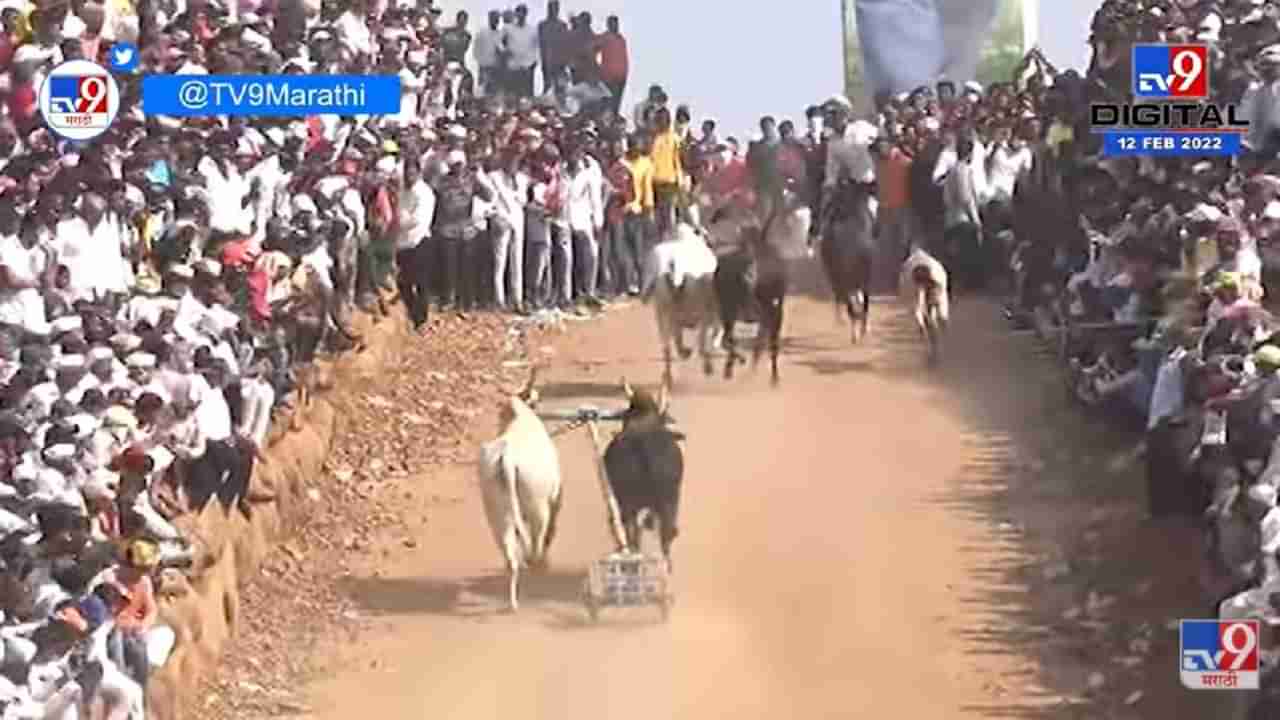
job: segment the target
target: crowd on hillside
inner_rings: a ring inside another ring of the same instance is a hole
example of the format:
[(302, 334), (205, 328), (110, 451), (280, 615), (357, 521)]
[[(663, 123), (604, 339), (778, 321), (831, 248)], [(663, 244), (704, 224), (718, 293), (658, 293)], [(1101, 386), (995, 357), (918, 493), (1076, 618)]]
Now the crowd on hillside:
[[(732, 137), (721, 143), (712, 120), (694, 136), (688, 107), (673, 107), (660, 86), (624, 109), (629, 53), (616, 16), (599, 32), (586, 12), (562, 20), (555, 0), (535, 26), (525, 5), (491, 13), (480, 29), (462, 12), (450, 19), (431, 3), (218, 0), (57, 0), (36, 5), (0, 4), (0, 461), (0, 718), (142, 718), (147, 676), (164, 662), (177, 638), (159, 622), (158, 580), (200, 564), (197, 550), (175, 526), (176, 518), (211, 507), (248, 517), (274, 497), (254, 476), (274, 412), (297, 402), (296, 373), (319, 353), (348, 351), (361, 343), (357, 310), (384, 316), (397, 298), (420, 329), (434, 310), (594, 313), (641, 289), (644, 251), (687, 205), (696, 182), (742, 160)], [(142, 115), (138, 79), (145, 73), (396, 73), (402, 80), (401, 112), (386, 117), (234, 118), (183, 119)], [(50, 69), (66, 59), (104, 59), (115, 41), (137, 42), (142, 64), (132, 76), (119, 76), (123, 109), (108, 133), (88, 143), (66, 143), (45, 128), (37, 107), (38, 89)]]
[[(1276, 504), (1280, 462), (1272, 447), (1280, 432), (1280, 326), (1263, 306), (1280, 236), (1280, 46), (1280, 17), (1268, 3), (1220, 3), (1197, 0), (1107, 0), (1093, 19), (1093, 61), (1086, 73), (1056, 71), (1034, 50), (1009, 84), (955, 87), (947, 83), (880, 100), (880, 136), (873, 145), (877, 166), (880, 248), (905, 253), (907, 243), (920, 243), (947, 261), (962, 290), (993, 284), (1010, 292), (1009, 316), (1065, 343), (1072, 391), (1085, 402), (1139, 418), (1145, 429), (1152, 514), (1188, 511), (1207, 521), (1206, 593), (1223, 617), (1253, 617), (1280, 625), (1280, 608), (1273, 604), (1280, 577), (1280, 511)], [(1238, 105), (1238, 114), (1251, 122), (1240, 157), (1140, 158), (1102, 157), (1102, 137), (1089, 133), (1089, 103), (1131, 100), (1131, 45), (1151, 42), (1208, 44), (1213, 100)], [(1257, 699), (1242, 693), (1238, 718)], [(1276, 667), (1272, 650), (1264, 651), (1264, 664)]]

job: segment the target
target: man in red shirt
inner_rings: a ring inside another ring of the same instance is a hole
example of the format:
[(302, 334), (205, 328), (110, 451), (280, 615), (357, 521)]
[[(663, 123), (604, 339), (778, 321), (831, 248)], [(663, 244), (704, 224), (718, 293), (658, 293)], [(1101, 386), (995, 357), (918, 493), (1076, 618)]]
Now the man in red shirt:
[(606, 226), (601, 249), (600, 267), (601, 285), (607, 299), (613, 299), (627, 291), (629, 287), (638, 286), (638, 279), (635, 275), (636, 260), (631, 259), (626, 237), (627, 219), (627, 208), (635, 199), (635, 185), (633, 175), (625, 159), (625, 141), (609, 143), (606, 154), (606, 178), (610, 190), (606, 206)]
[(629, 58), (627, 42), (620, 32), (620, 21), (618, 16), (610, 16), (607, 20), (607, 31), (598, 35), (596, 47), (601, 59), (600, 72), (601, 79), (612, 93), (608, 106), (615, 114), (619, 113), (629, 74)]

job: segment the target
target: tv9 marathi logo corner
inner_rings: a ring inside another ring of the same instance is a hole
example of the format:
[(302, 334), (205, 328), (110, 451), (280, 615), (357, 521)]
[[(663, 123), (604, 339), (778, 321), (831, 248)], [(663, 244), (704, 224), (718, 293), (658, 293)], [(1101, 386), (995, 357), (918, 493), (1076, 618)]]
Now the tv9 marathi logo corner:
[(121, 101), (119, 88), (115, 80), (105, 68), (91, 61), (73, 60), (64, 63), (53, 69), (43, 82), (38, 98), (39, 111), (51, 130), (69, 140), (88, 140), (104, 133), (114, 121), (118, 113)]
[(1192, 689), (1258, 689), (1260, 685), (1260, 651), (1261, 623), (1257, 620), (1182, 620), (1180, 626), (1180, 676), (1183, 686)]
[(1132, 91), (1135, 96), (1146, 99), (1207, 100), (1209, 95), (1209, 49), (1207, 45), (1185, 44), (1178, 45), (1160, 44), (1135, 44), (1132, 48)]

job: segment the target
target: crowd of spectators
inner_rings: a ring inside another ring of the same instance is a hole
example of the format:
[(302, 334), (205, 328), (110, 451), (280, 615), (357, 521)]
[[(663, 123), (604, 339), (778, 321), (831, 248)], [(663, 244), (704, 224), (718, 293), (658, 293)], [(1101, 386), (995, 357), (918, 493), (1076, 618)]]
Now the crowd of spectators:
[[(877, 164), (880, 247), (895, 253), (916, 242), (945, 259), (962, 291), (992, 285), (1010, 292), (1009, 317), (1057, 341), (1069, 362), (1068, 384), (1080, 400), (1138, 420), (1146, 432), (1146, 455), (1153, 515), (1186, 509), (1206, 523), (1205, 596), (1225, 618), (1251, 617), (1280, 624), (1280, 608), (1274, 605), (1280, 574), (1280, 512), (1275, 505), (1280, 472), (1272, 447), (1280, 432), (1274, 402), (1280, 391), (1280, 328), (1265, 307), (1265, 281), (1279, 268), (1280, 212), (1280, 115), (1275, 111), (1280, 75), (1280, 18), (1273, 3), (1194, 0), (1107, 0), (1093, 18), (1093, 61), (1085, 73), (1056, 71), (1034, 50), (1009, 84), (954, 87), (948, 83), (880, 101), (881, 136), (872, 145)], [(1100, 135), (1090, 132), (1089, 104), (1132, 101), (1131, 48), (1134, 43), (1197, 43), (1209, 46), (1212, 102), (1236, 106), (1238, 116), (1251, 122), (1238, 157), (1105, 157)], [(1241, 693), (1236, 716), (1245, 718), (1257, 696)], [(1264, 671), (1277, 666), (1271, 650), (1264, 652)]]

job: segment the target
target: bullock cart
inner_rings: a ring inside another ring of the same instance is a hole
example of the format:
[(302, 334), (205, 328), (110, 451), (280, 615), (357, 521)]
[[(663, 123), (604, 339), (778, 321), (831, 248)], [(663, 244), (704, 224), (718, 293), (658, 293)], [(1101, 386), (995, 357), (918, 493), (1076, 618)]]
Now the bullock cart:
[(668, 620), (674, 602), (667, 562), (661, 554), (643, 552), (640, 547), (628, 547), (617, 502), (609, 482), (603, 458), (608, 442), (602, 438), (600, 423), (604, 421), (618, 421), (622, 419), (622, 411), (604, 411), (584, 405), (573, 412), (538, 412), (542, 420), (568, 422), (551, 433), (553, 438), (583, 427), (588, 429), (593, 443), (597, 475), (607, 512), (607, 521), (618, 550), (596, 560), (589, 567), (584, 581), (582, 599), (589, 618), (594, 622), (599, 620), (601, 611), (608, 608), (658, 607), (663, 621)]

